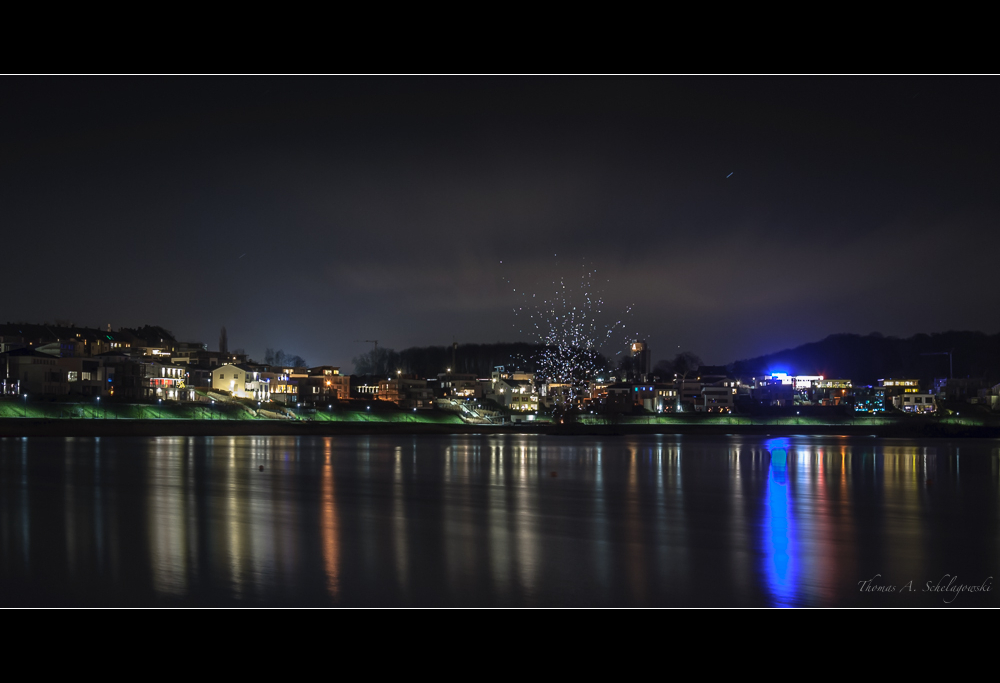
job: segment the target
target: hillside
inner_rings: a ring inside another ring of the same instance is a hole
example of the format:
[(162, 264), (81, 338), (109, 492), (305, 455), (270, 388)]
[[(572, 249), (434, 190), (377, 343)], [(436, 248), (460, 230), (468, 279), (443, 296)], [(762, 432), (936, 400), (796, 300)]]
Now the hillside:
[(829, 378), (847, 378), (859, 385), (875, 384), (878, 379), (889, 377), (918, 378), (927, 386), (934, 378), (947, 377), (949, 372), (948, 356), (921, 354), (952, 351), (955, 377), (984, 377), (992, 381), (1000, 381), (1000, 334), (990, 335), (980, 332), (950, 331), (937, 334), (918, 334), (908, 338), (886, 337), (876, 333), (865, 336), (852, 334), (834, 334), (822, 340), (772, 354), (734, 362), (729, 366), (738, 375), (757, 375), (772, 371), (783, 371), (791, 374), (822, 375)]

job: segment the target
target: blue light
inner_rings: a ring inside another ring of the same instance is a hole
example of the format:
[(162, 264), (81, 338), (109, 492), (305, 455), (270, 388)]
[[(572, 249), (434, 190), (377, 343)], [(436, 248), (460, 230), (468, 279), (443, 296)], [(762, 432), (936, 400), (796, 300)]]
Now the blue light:
[(798, 593), (799, 548), (796, 536), (795, 520), (788, 478), (788, 448), (791, 442), (787, 439), (771, 439), (764, 443), (771, 454), (770, 460), (764, 527), (763, 549), (765, 558), (764, 574), (775, 605), (780, 606), (791, 606)]

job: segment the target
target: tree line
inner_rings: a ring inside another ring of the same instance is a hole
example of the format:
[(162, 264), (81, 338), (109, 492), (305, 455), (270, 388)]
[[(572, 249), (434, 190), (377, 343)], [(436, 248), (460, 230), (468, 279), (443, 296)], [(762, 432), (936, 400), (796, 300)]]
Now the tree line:
[[(489, 377), (496, 366), (503, 366), (508, 371), (519, 370), (527, 372), (537, 372), (539, 355), (546, 349), (545, 345), (522, 342), (503, 343), (499, 342), (492, 344), (463, 344), (452, 346), (411, 347), (398, 352), (388, 348), (377, 348), (351, 359), (356, 374), (393, 375), (398, 371), (423, 377), (432, 377), (450, 370), (454, 373), (472, 374), (482, 378)], [(608, 361), (601, 356), (601, 362), (607, 367)]]

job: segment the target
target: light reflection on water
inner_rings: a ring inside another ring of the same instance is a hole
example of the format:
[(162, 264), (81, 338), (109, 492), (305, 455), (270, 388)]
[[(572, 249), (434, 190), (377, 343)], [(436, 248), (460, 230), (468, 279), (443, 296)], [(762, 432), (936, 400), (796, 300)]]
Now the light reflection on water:
[[(1000, 448), (995, 441), (916, 441), (826, 437), (543, 437), (528, 436), (115, 438), (91, 439), (0, 439), (0, 604), (391, 605), (942, 605), (940, 594), (861, 593), (858, 582), (880, 574), (882, 583), (900, 586), (912, 580), (915, 592), (949, 573), (976, 585), (996, 573), (1000, 549)], [(996, 593), (961, 595), (955, 605), (997, 605)]]
[(769, 590), (776, 604), (782, 606), (788, 605), (794, 600), (798, 583), (797, 578), (798, 549), (795, 543), (794, 515), (791, 509), (791, 495), (789, 490), (787, 457), (788, 440), (771, 440), (767, 445), (770, 449), (770, 461), (764, 521), (765, 570)]

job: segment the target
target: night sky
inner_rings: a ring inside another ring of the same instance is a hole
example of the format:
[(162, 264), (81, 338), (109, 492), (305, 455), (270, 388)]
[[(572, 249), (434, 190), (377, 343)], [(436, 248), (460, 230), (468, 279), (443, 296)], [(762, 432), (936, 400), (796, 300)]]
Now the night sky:
[(511, 310), (518, 300), (511, 288), (548, 293), (553, 279), (595, 268), (605, 283), (608, 316), (634, 305), (625, 329), (649, 340), (655, 360), (689, 349), (710, 363), (726, 363), (846, 332), (905, 336), (954, 329), (1000, 332), (998, 80), (991, 78), (7, 78), (0, 79), (0, 206), (2, 226), (0, 321), (68, 321), (87, 326), (158, 324), (216, 350), (220, 325), (227, 326), (230, 348), (244, 348), (258, 360), (267, 346), (350, 370), (350, 359), (372, 347), (353, 340), (372, 339), (397, 350), (414, 345), (530, 340)]

